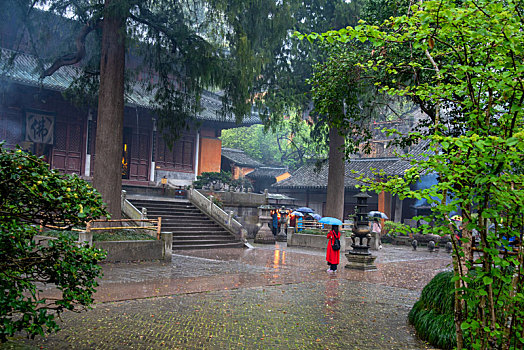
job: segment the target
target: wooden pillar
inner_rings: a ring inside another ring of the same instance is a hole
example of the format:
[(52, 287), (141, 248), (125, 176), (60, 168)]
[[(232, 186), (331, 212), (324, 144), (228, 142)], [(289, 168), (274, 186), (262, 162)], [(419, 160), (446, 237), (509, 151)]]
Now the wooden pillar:
[[(391, 220), (391, 194), (383, 191), (379, 193), (378, 198), (378, 211), (380, 211), (387, 215)], [(382, 219), (382, 223), (383, 225), (383, 221)]]

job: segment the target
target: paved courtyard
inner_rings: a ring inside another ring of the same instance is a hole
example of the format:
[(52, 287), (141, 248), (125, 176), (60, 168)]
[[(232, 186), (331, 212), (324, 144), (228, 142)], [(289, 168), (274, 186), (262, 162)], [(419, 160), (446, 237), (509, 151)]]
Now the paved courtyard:
[[(443, 251), (431, 253), (425, 250), (412, 251), (409, 247), (387, 246), (375, 253), (378, 271), (361, 272), (343, 268), (346, 259), (342, 256), (337, 275), (326, 274), (325, 251), (288, 247), (283, 242), (268, 246), (256, 245), (254, 249), (176, 251), (170, 263), (151, 262), (147, 263), (104, 264), (104, 274), (95, 297), (97, 302), (90, 311), (79, 313), (69, 312), (63, 315), (60, 333), (29, 341), (22, 336), (1, 349), (427, 349), (432, 348), (416, 338), (413, 328), (407, 323), (407, 314), (424, 286), (436, 273), (450, 268), (451, 256)], [(54, 290), (48, 289), (43, 292), (50, 297), (56, 295)]]

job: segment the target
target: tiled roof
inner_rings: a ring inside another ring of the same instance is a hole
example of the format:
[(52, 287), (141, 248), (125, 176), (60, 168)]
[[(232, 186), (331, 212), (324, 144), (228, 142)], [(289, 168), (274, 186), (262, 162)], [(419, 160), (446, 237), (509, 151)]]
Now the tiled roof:
[(245, 154), (242, 150), (227, 148), (222, 148), (222, 156), (239, 166), (255, 168), (263, 166), (263, 164), (251, 158)]
[[(396, 175), (397, 169), (394, 165), (399, 162), (399, 158), (363, 158), (359, 159), (352, 159), (345, 164), (345, 179), (344, 183), (346, 188), (354, 188), (357, 184), (362, 185), (364, 184), (356, 179), (360, 174), (367, 176), (374, 176), (373, 172), (384, 170), (385, 175)], [(278, 188), (326, 188), (328, 177), (328, 161), (322, 163), (318, 172), (317, 167), (315, 162), (310, 162), (300, 168), (290, 177), (274, 184), (271, 186)], [(395, 170), (390, 173), (387, 169), (391, 169)]]
[(283, 167), (260, 167), (251, 172), (245, 176), (252, 178), (275, 178), (287, 172), (288, 170), (287, 168)]
[[(63, 91), (67, 89), (75, 78), (79, 76), (79, 69), (75, 66), (64, 66), (59, 69), (51, 76), (46, 77), (41, 81), (40, 76), (39, 64), (36, 57), (25, 53), (20, 53), (0, 47), (0, 79), (4, 79), (25, 85), (37, 87), (42, 87), (56, 91)], [(205, 90), (202, 95), (201, 102), (202, 111), (197, 114), (196, 119), (232, 123), (236, 123), (234, 115), (222, 116), (221, 111), (222, 103), (219, 95)], [(128, 105), (152, 109), (154, 108), (154, 103), (151, 95), (139, 82), (133, 85), (131, 93), (127, 93), (125, 97)], [(257, 112), (253, 111), (250, 116), (245, 117), (242, 124), (253, 124), (260, 123), (260, 119)]]
[[(356, 179), (362, 174), (366, 177), (375, 177), (374, 173), (383, 171), (383, 176), (401, 176), (414, 165), (410, 164), (410, 159), (414, 159), (419, 160), (425, 157), (426, 149), (428, 145), (428, 141), (424, 141), (404, 151), (408, 154), (408, 158), (395, 157), (381, 158), (353, 158), (345, 164), (345, 188), (353, 188), (357, 185), (364, 184)], [(326, 161), (321, 164), (320, 169), (317, 169), (316, 162), (312, 161), (301, 167), (290, 177), (272, 185), (272, 187), (281, 188), (327, 188), (328, 170), (328, 162)]]

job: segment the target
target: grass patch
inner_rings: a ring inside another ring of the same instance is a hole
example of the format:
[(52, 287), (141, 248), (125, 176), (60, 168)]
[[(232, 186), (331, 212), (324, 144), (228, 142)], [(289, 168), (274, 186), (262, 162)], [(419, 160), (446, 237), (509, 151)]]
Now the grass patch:
[(432, 345), (444, 349), (452, 349), (456, 346), (454, 318), (453, 312), (454, 290), (454, 285), (452, 281), (453, 272), (441, 272), (434, 277), (423, 289), (419, 300), (415, 303), (408, 316), (410, 323), (413, 324), (420, 338), (427, 341)]
[[(102, 232), (93, 232), (93, 241), (114, 241), (137, 240), (155, 240), (156, 238), (148, 234), (146, 230), (119, 229), (121, 230), (113, 230)], [(43, 236), (44, 235), (52, 237), (57, 237), (64, 236), (73, 240), (78, 240), (78, 232), (74, 231), (64, 231), (51, 230), (43, 232)]]

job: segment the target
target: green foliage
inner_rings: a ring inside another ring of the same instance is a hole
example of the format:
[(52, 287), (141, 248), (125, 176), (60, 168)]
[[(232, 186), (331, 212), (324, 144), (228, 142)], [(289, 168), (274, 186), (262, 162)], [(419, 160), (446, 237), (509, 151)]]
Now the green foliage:
[(275, 50), (275, 59), (265, 66), (257, 85), (258, 90), (264, 92), (263, 100), (259, 101), (266, 107), (263, 117), (264, 124), (272, 126), (278, 124), (287, 116), (295, 116), (299, 119), (311, 116), (311, 87), (307, 81), (313, 73), (313, 68), (316, 63), (324, 61), (327, 56), (326, 52), (307, 41), (294, 40), (291, 36), (292, 31), (311, 32), (319, 33), (328, 30), (337, 29), (356, 24), (359, 16), (360, 6), (361, 1), (329, 0), (302, 0), (300, 1), (287, 1), (292, 16), (288, 23), (289, 31)]
[(244, 177), (241, 178), (232, 180), (231, 179), (230, 185), (237, 188), (242, 188), (246, 190), (249, 189), (254, 189), (250, 180)]
[(209, 186), (215, 183), (230, 184), (232, 181), (232, 173), (225, 171), (219, 172), (204, 172), (200, 175), (197, 176), (197, 180), (193, 182), (194, 188), (200, 189), (205, 186)]
[(359, 45), (339, 44), (334, 44), (325, 47), (330, 55), (325, 62), (316, 65), (312, 77), (308, 81), (312, 87), (311, 92), (313, 99), (315, 111), (319, 114), (319, 120), (315, 126), (315, 135), (318, 139), (328, 135), (327, 130), (332, 127), (342, 130), (351, 130), (350, 136), (346, 138), (345, 147), (347, 154), (353, 154), (358, 152), (360, 146), (368, 141), (372, 136), (370, 126), (374, 111), (374, 101), (378, 98), (374, 93), (374, 87), (368, 80), (360, 78), (362, 71), (358, 64), (360, 59), (358, 52)]
[(454, 285), (452, 280), (453, 272), (441, 272), (434, 277), (423, 289), (420, 299), (415, 303), (408, 316), (410, 323), (413, 324), (419, 336), (434, 346), (444, 349), (451, 349), (456, 345), (453, 307), (454, 297)]
[[(0, 341), (4, 342), (6, 338), (20, 331), (25, 331), (32, 337), (59, 330), (54, 318), (65, 310), (73, 310), (77, 306), (86, 307), (93, 302), (92, 296), (97, 285), (96, 279), (100, 274), (100, 268), (97, 264), (105, 255), (101, 250), (79, 245), (66, 235), (62, 235), (56, 240), (51, 240), (47, 246), (35, 242), (33, 238), (38, 232), (38, 225), (55, 225), (68, 228), (77, 225), (84, 225), (87, 221), (106, 214), (100, 197), (92, 187), (76, 176), (64, 175), (48, 169), (48, 164), (32, 155), (19, 150), (9, 150), (0, 145), (0, 288), (4, 291), (0, 297)], [(47, 300), (39, 297), (37, 284), (54, 284), (62, 293), (62, 297), (57, 300)]]
[[(197, 180), (193, 182), (193, 186), (198, 189), (208, 189), (215, 190), (214, 186), (217, 185), (220, 187), (217, 189), (225, 190), (225, 184), (229, 187), (238, 188), (238, 189), (242, 188), (246, 190), (249, 189), (254, 189), (250, 180), (245, 178), (233, 179), (231, 173), (226, 171), (222, 171), (220, 172), (205, 172), (198, 176), (197, 175)], [(221, 203), (216, 202), (215, 204), (221, 204), (218, 206), (222, 207)]]
[[(38, 56), (42, 72), (61, 57), (73, 57), (77, 55), (76, 39), (83, 26), (92, 27), (86, 37), (85, 55), (80, 66), (83, 71), (67, 91), (66, 97), (80, 105), (96, 105), (99, 83), (102, 32), (109, 12), (126, 24), (121, 29), (125, 36), (125, 44), (129, 54), (126, 63), (126, 92), (138, 89), (152, 97), (157, 116), (157, 124), (166, 141), (172, 142), (195, 122), (195, 115), (201, 110), (200, 99), (204, 89), (223, 92), (222, 116), (239, 121), (251, 113), (254, 96), (266, 90), (267, 84), (276, 77), (267, 73), (268, 68), (273, 66), (283, 57), (276, 57), (282, 49), (282, 44), (289, 40), (289, 32), (297, 21), (291, 12), (301, 8), (298, 3), (280, 2), (271, 0), (253, 1), (234, 0), (146, 1), (93, 1), (43, 0), (35, 2), (22, 0), (7, 5), (23, 18), (15, 28), (20, 30), (19, 37), (25, 31), (34, 55)], [(41, 11), (35, 8), (35, 4), (47, 10)], [(140, 80), (140, 86), (133, 86), (136, 80)], [(39, 19), (46, 16), (52, 19), (45, 21)], [(49, 24), (60, 22), (56, 28)], [(54, 18), (50, 13), (60, 16)], [(68, 36), (62, 39), (66, 31)]]
[[(449, 234), (454, 244), (454, 267), (457, 299), (454, 319), (457, 331), (457, 348), (484, 349), (488, 348), (519, 349), (524, 346), (524, 283), (524, 251), (508, 245), (509, 236), (522, 243), (524, 232), (524, 172), (524, 111), (521, 106), (524, 96), (524, 24), (521, 20), (521, 2), (511, 0), (493, 0), (461, 1), (443, 0), (415, 3), (406, 15), (388, 19), (379, 26), (362, 23), (356, 27), (308, 36), (328, 42), (351, 43), (357, 41), (369, 45), (360, 66), (372, 82), (388, 95), (408, 97), (421, 108), (428, 118), (403, 141), (407, 143), (423, 140), (427, 150), (426, 154), (416, 159), (410, 159), (414, 167), (405, 173), (403, 178), (393, 177), (382, 183), (368, 178), (369, 189), (397, 194), (402, 198), (426, 199), (433, 213), (424, 220), (435, 223), (433, 227), (424, 224), (424, 233)], [(438, 174), (438, 184), (428, 189), (413, 190), (413, 186), (422, 174)], [(458, 211), (463, 218), (460, 242), (456, 241), (450, 215)], [(473, 256), (473, 231), (480, 236), (479, 255)], [(514, 254), (501, 254), (501, 248)]]
[(318, 147), (312, 143), (309, 125), (304, 121), (294, 118), (285, 120), (269, 129), (264, 128), (262, 125), (255, 125), (248, 127), (242, 127), (233, 129), (223, 130), (221, 138), (223, 147), (233, 148), (242, 150), (252, 158), (261, 162), (266, 165), (287, 166), (289, 169), (294, 170), (303, 165), (307, 159), (319, 157)]
[(381, 234), (387, 236), (395, 237), (399, 235), (404, 236), (405, 236), (409, 235), (412, 231), (410, 226), (405, 224), (399, 223), (392, 221), (386, 221), (381, 231)]

